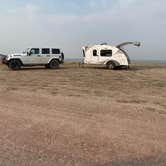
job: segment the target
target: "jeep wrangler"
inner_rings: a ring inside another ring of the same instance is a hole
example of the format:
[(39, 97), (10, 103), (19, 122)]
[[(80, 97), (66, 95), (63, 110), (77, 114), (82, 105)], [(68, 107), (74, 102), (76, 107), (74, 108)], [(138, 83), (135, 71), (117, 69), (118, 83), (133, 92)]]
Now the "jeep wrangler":
[(28, 49), (22, 53), (19, 53), (11, 54), (3, 58), (3, 64), (5, 64), (12, 70), (18, 70), (23, 66), (45, 66), (46, 68), (53, 69), (58, 69), (60, 64), (64, 63), (64, 56), (63, 52), (60, 51), (60, 49), (54, 48), (30, 48)]

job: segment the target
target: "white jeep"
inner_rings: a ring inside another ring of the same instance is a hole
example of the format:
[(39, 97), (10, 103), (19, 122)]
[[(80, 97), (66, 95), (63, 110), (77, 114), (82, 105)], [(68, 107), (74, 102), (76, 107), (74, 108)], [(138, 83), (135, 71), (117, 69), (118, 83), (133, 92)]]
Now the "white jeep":
[(60, 51), (60, 49), (54, 48), (30, 48), (28, 49), (22, 53), (19, 53), (11, 54), (7, 56), (3, 59), (3, 63), (7, 65), (10, 69), (14, 70), (18, 70), (23, 66), (44, 66), (47, 68), (54, 69), (58, 69), (60, 64), (64, 62), (64, 56), (63, 52)]

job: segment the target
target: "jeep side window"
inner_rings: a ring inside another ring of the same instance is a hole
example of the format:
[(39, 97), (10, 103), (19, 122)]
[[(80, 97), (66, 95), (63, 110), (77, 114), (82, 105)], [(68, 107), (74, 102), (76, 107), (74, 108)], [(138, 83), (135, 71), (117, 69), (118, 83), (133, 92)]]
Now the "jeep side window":
[(39, 48), (32, 48), (30, 52), (32, 53), (30, 54), (39, 54), (40, 52)]
[(48, 48), (43, 48), (42, 50), (42, 54), (50, 54), (50, 49)]
[(52, 54), (60, 54), (60, 49), (54, 49), (53, 47), (52, 52)]
[(99, 56), (97, 54), (97, 50), (93, 50), (93, 56)]
[(100, 55), (103, 57), (111, 57), (112, 55), (112, 50), (101, 50)]

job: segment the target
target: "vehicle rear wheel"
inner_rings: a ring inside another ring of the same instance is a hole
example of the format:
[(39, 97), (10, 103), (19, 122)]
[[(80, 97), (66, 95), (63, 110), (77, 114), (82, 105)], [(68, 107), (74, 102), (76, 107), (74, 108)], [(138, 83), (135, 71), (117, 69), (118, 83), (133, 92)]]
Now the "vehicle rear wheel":
[(111, 61), (112, 62), (108, 62), (106, 65), (106, 68), (111, 70), (115, 69), (116, 65), (115, 63)]
[(13, 70), (19, 70), (21, 68), (21, 64), (19, 60), (11, 60), (8, 65), (9, 68)]
[(57, 60), (52, 60), (49, 64), (49, 68), (52, 69), (58, 69), (59, 67), (59, 61)]

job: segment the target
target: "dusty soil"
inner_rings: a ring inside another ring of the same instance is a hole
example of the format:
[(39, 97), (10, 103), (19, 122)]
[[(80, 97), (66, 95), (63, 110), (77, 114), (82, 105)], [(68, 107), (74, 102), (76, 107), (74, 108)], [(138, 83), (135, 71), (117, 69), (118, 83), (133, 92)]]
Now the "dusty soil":
[(24, 69), (20, 71), (10, 71), (4, 66), (0, 65), (0, 165), (5, 166), (77, 166), (154, 166), (166, 166), (166, 65), (133, 65), (129, 71), (122, 70), (118, 71), (111, 71), (100, 68), (88, 67), (79, 69), (78, 64), (65, 64), (58, 70), (47, 70), (42, 68)]

